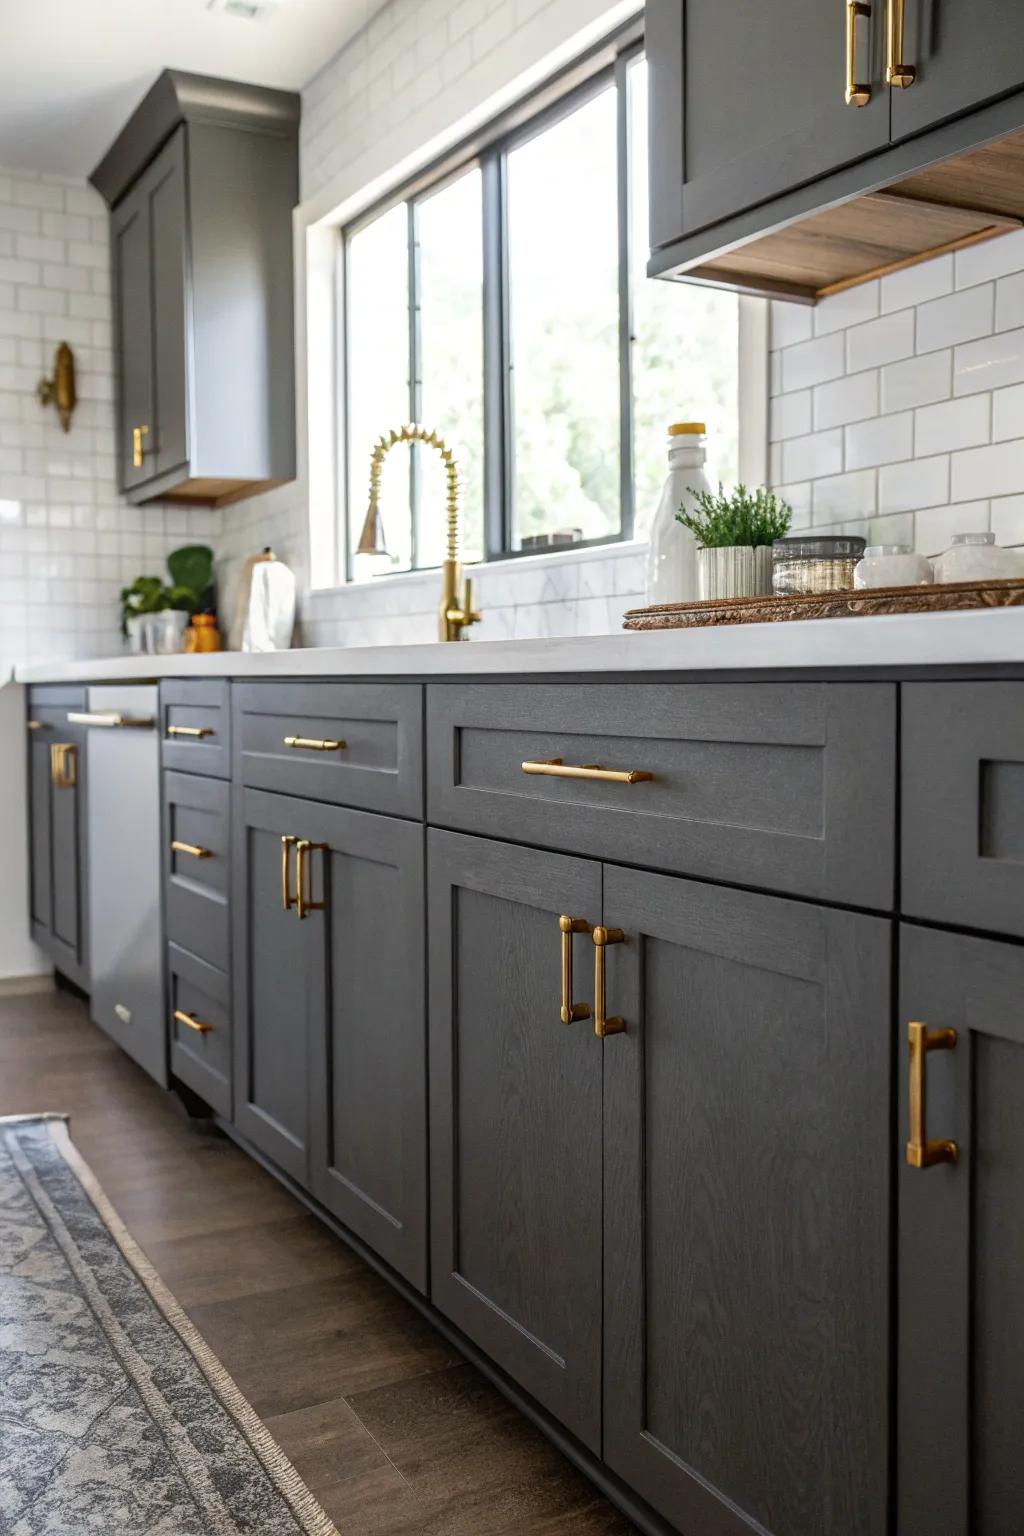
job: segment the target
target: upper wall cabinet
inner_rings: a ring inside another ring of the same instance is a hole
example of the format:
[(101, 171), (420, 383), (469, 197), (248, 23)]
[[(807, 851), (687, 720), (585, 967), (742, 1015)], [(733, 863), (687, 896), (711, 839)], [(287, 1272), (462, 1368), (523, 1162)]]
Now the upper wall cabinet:
[(299, 99), (289, 94), (165, 70), (91, 178), (111, 206), (111, 242), (118, 381), (117, 454), (121, 490), (134, 503), (157, 499), (208, 505), (224, 504), (293, 478), (295, 472), (292, 238), (291, 214), (298, 197), (297, 139)]
[(646, 49), (650, 69), (651, 273), (812, 301), (899, 267), (1019, 228), (1024, 218), (1024, 34), (1018, 0), (878, 0), (786, 0), (772, 7), (749, 0), (647, 0)]

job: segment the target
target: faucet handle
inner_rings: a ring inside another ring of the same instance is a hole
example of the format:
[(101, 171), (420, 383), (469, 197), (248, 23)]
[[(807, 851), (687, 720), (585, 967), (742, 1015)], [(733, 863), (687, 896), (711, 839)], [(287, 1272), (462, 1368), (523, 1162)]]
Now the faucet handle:
[(467, 576), (464, 580), (462, 607), (463, 619), (463, 625), (469, 625), (480, 622), (482, 618), (482, 613), (473, 610), (472, 601), (472, 578)]

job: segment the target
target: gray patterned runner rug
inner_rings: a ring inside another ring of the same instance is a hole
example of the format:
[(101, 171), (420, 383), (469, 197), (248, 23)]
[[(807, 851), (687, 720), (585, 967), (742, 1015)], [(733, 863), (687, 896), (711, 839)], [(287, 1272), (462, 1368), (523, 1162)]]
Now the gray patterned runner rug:
[(334, 1526), (132, 1240), (72, 1144), (63, 1116), (0, 1118), (0, 1533), (11, 1536), (338, 1536)]

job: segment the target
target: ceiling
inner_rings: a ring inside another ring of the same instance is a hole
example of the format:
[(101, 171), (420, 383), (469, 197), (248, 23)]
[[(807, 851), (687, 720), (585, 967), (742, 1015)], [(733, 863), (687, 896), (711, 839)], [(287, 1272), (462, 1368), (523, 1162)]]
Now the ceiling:
[[(0, 0), (0, 165), (68, 176), (88, 176), (161, 69), (169, 67), (298, 91), (381, 6), (385, 0)], [(230, 9), (232, 5), (245, 9), (250, 3), (260, 7), (256, 19), (244, 19)]]

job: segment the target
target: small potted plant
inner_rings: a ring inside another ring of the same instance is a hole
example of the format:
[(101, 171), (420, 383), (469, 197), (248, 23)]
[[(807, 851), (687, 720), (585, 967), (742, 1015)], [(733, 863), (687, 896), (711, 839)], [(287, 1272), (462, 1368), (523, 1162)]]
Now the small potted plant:
[(698, 592), (699, 599), (717, 599), (770, 594), (772, 590), (771, 547), (774, 540), (785, 536), (791, 525), (792, 511), (786, 503), (763, 487), (753, 491), (741, 484), (728, 494), (720, 482), (717, 493), (688, 491), (697, 505), (691, 512), (681, 507), (676, 519), (693, 533), (697, 542)]
[(192, 616), (212, 603), (213, 553), (207, 546), (183, 546), (172, 552), (166, 560), (171, 583), (166, 585), (160, 576), (140, 576), (121, 592), (122, 632), (128, 639), (130, 648), (134, 653), (153, 654), (174, 653), (182, 649), (184, 632)]

